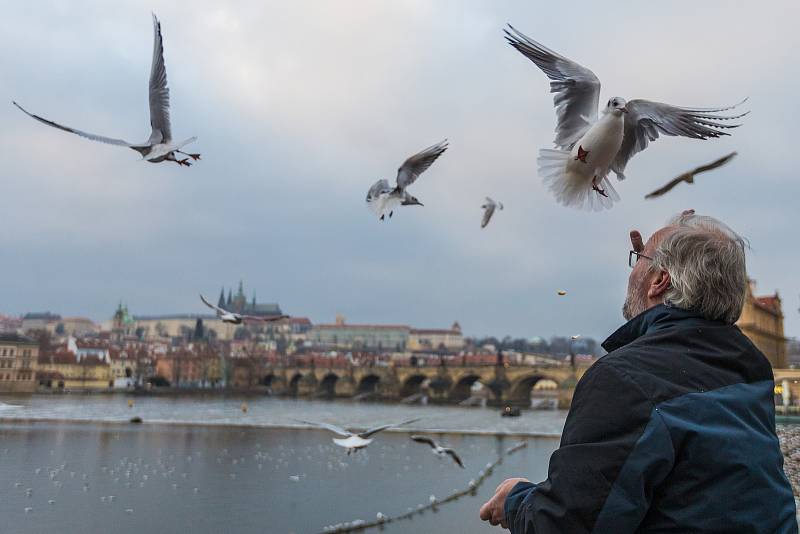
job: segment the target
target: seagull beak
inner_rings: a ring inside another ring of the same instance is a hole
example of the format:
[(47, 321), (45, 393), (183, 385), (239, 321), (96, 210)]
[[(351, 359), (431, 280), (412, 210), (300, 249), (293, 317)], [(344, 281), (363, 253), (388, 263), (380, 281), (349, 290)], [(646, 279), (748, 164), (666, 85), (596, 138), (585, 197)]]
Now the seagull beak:
[(622, 107), (618, 109), (624, 113), (628, 113), (628, 109), (626, 107)]

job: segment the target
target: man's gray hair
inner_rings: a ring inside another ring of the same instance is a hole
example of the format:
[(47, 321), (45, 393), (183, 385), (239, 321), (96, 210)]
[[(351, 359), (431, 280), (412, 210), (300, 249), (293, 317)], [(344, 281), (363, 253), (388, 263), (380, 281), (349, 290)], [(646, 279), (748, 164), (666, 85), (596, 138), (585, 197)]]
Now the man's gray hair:
[(745, 301), (748, 284), (745, 257), (746, 241), (725, 224), (711, 217), (695, 215), (693, 209), (673, 218), (668, 225), (677, 228), (660, 242), (654, 254), (651, 269), (668, 271), (671, 281), (670, 286), (665, 293), (664, 302), (669, 306), (697, 311), (706, 318), (732, 324), (739, 318)]

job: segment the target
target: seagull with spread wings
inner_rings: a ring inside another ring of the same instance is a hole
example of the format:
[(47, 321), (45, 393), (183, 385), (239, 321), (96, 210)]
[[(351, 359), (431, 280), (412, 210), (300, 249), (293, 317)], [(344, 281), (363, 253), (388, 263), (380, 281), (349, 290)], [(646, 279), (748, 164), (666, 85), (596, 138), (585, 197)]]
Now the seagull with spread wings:
[(417, 205), (423, 205), (418, 199), (407, 192), (406, 188), (415, 182), (422, 173), (429, 168), (436, 159), (443, 154), (448, 147), (447, 139), (441, 142), (429, 147), (407, 159), (398, 170), (395, 186), (391, 186), (387, 179), (380, 179), (369, 189), (366, 199), (367, 206), (382, 222), (388, 214), (391, 219), (394, 209), (400, 206)]
[(217, 317), (224, 322), (238, 325), (244, 322), (252, 322), (256, 321), (265, 322), (273, 322), (289, 318), (287, 315), (271, 316), (254, 316), (235, 313), (224, 309), (211, 303), (201, 294), (200, 297), (203, 303), (210, 308), (216, 311)]
[(607, 176), (612, 170), (620, 181), (625, 178), (624, 170), (629, 160), (661, 135), (678, 136), (704, 140), (729, 135), (726, 130), (740, 125), (723, 122), (743, 117), (746, 113), (731, 115), (719, 114), (740, 105), (711, 108), (680, 107), (641, 99), (627, 101), (619, 97), (610, 98), (598, 117), (600, 81), (592, 71), (536, 42), (510, 26), (504, 33), (508, 43), (536, 65), (549, 77), (557, 117), (555, 149), (541, 149), (538, 160), (539, 174), (559, 203), (567, 206), (597, 210), (611, 207), (619, 198)]
[(503, 204), (495, 201), (489, 197), (486, 197), (486, 201), (481, 207), (484, 211), (481, 224), (481, 228), (485, 228), (488, 224), (492, 218), (496, 210), (503, 210)]
[(337, 445), (346, 449), (348, 455), (368, 446), (373, 440), (370, 436), (387, 429), (403, 426), (417, 421), (421, 418), (417, 418), (394, 424), (387, 424), (371, 428), (359, 433), (354, 433), (333, 424), (321, 422), (313, 422), (302, 420), (295, 420), (298, 422), (309, 425), (328, 430), (345, 438), (332, 438), (332, 441)]
[(700, 166), (678, 176), (662, 187), (646, 195), (644, 199), (656, 198), (668, 192), (681, 182), (685, 182), (689, 184), (693, 184), (696, 175), (705, 172), (718, 168), (726, 164), (737, 155), (737, 152), (733, 152), (725, 156), (708, 164)]
[(177, 159), (174, 154), (182, 154), (196, 160), (200, 160), (200, 154), (182, 152), (181, 148), (197, 139), (193, 137), (177, 143), (173, 142), (171, 128), (169, 106), (170, 102), (166, 71), (164, 63), (161, 24), (153, 13), (154, 39), (153, 54), (149, 84), (149, 98), (151, 133), (149, 139), (143, 143), (131, 143), (125, 140), (106, 137), (86, 132), (62, 125), (29, 112), (15, 102), (11, 102), (22, 111), (31, 117), (47, 125), (91, 140), (113, 145), (130, 148), (140, 153), (144, 160), (155, 163), (166, 161), (172, 161), (185, 166), (192, 165), (188, 158)]
[(429, 437), (420, 435), (413, 435), (409, 438), (416, 442), (426, 444), (432, 448), (432, 452), (438, 456), (442, 457), (448, 454), (459, 467), (465, 468), (460, 458), (452, 448), (442, 446)]

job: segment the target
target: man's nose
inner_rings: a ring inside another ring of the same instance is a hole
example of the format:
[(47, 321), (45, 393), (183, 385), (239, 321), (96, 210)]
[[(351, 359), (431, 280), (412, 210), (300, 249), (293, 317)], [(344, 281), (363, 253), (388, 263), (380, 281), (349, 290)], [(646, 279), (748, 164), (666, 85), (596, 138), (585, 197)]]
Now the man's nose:
[(637, 252), (642, 252), (644, 249), (644, 245), (642, 237), (639, 231), (633, 229), (630, 233), (630, 237), (633, 250)]

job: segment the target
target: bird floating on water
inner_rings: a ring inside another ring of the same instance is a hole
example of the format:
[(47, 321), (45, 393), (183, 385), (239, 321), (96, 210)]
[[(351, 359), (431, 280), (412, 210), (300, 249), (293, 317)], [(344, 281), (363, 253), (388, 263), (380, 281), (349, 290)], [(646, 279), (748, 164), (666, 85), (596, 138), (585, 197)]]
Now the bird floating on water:
[(564, 290), (560, 290), (556, 293), (560, 296), (564, 296), (568, 293)]
[(394, 210), (400, 206), (415, 205), (424, 206), (419, 200), (406, 191), (407, 187), (414, 183), (422, 173), (430, 167), (435, 160), (445, 152), (448, 147), (447, 139), (433, 145), (410, 157), (398, 169), (395, 186), (391, 186), (387, 179), (380, 179), (369, 189), (366, 199), (367, 206), (381, 221), (385, 220), (386, 215), (391, 218)]
[(211, 303), (201, 294), (200, 297), (203, 303), (210, 308), (216, 311), (217, 317), (225, 323), (236, 324), (242, 324), (243, 322), (250, 321), (273, 322), (289, 318), (287, 315), (273, 316), (254, 316), (235, 313), (224, 309)]
[(481, 228), (485, 228), (488, 224), (492, 218), (496, 210), (503, 210), (503, 204), (494, 200), (487, 196), (486, 201), (481, 207), (484, 211), (481, 224)]
[(726, 164), (736, 156), (738, 152), (733, 152), (708, 164), (700, 166), (678, 176), (662, 187), (646, 195), (644, 198), (647, 199), (658, 197), (668, 192), (680, 183), (685, 182), (689, 184), (693, 184), (696, 175), (705, 172), (718, 168)]
[(331, 440), (337, 445), (346, 449), (348, 455), (368, 446), (373, 440), (370, 436), (387, 429), (403, 426), (417, 421), (421, 418), (417, 418), (394, 424), (387, 424), (372, 428), (360, 433), (354, 433), (330, 423), (305, 421), (306, 420), (295, 420), (301, 423), (328, 430), (343, 437), (345, 439), (337, 438)]
[(558, 202), (566, 206), (596, 210), (610, 208), (619, 197), (607, 177), (612, 170), (620, 181), (625, 178), (624, 170), (629, 160), (661, 135), (678, 136), (704, 140), (729, 135), (725, 130), (740, 126), (722, 122), (740, 118), (747, 114), (723, 115), (718, 113), (733, 109), (745, 101), (732, 106), (711, 108), (688, 108), (639, 99), (627, 101), (619, 96), (609, 99), (599, 118), (598, 112), (600, 81), (592, 71), (536, 42), (509, 25), (505, 33), (508, 43), (539, 67), (550, 78), (557, 118), (555, 149), (542, 149), (538, 158), (539, 174)]
[[(173, 142), (171, 127), (169, 106), (170, 102), (166, 71), (164, 63), (161, 24), (153, 13), (154, 40), (153, 54), (149, 84), (149, 100), (151, 133), (149, 139), (142, 143), (133, 143), (120, 139), (106, 137), (90, 133), (65, 126), (29, 112), (16, 102), (12, 103), (29, 116), (47, 125), (91, 140), (113, 145), (130, 148), (140, 153), (144, 160), (155, 163), (166, 161), (171, 161), (187, 167), (191, 165), (189, 159), (200, 160), (200, 154), (183, 152), (179, 149), (197, 140), (196, 136), (177, 143)], [(181, 159), (175, 157), (176, 153), (190, 157)]]
[(464, 468), (464, 466), (460, 458), (454, 450), (454, 449), (447, 447), (443, 447), (431, 438), (426, 436), (418, 435), (413, 435), (409, 438), (416, 442), (426, 444), (432, 448), (432, 452), (438, 456), (443, 457), (448, 454), (459, 467)]

